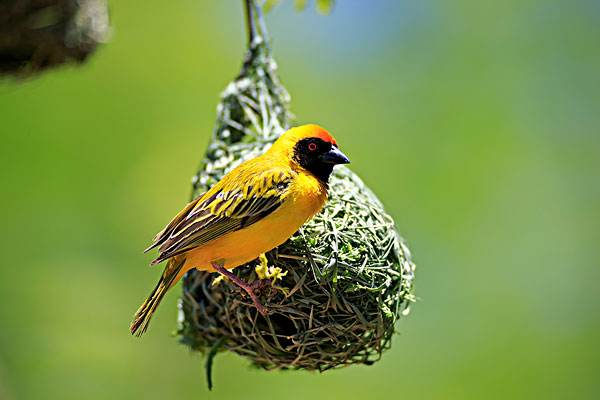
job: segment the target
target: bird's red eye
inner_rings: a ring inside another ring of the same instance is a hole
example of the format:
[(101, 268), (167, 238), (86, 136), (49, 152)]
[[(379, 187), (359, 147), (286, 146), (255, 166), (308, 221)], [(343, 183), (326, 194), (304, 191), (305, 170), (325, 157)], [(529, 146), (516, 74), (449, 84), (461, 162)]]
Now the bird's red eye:
[(311, 151), (315, 151), (317, 148), (317, 144), (315, 143), (309, 143), (308, 145), (308, 149)]

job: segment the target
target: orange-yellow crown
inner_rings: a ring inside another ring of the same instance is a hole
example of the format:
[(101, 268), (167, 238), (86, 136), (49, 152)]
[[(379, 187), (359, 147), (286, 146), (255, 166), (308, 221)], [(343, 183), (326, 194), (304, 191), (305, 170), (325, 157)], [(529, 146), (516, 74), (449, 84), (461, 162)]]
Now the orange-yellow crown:
[(330, 133), (325, 129), (318, 125), (314, 124), (308, 124), (289, 129), (284, 135), (288, 135), (292, 136), (297, 140), (305, 138), (314, 137), (318, 137), (324, 141), (332, 144), (337, 145), (336, 141)]
[(297, 142), (303, 139), (313, 137), (317, 137), (325, 141), (337, 146), (337, 143), (334, 138), (330, 135), (328, 131), (316, 124), (308, 124), (289, 129), (289, 130), (282, 134), (280, 138), (276, 140), (270, 150), (271, 154), (275, 153), (286, 154), (291, 152)]

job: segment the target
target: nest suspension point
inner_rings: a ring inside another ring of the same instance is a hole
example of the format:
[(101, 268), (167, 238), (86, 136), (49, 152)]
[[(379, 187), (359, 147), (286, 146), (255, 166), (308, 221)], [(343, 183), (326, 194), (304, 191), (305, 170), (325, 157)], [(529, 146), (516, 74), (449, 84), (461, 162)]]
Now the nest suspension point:
[[(182, 342), (194, 350), (206, 353), (209, 376), (212, 358), (218, 351), (229, 350), (247, 358), (255, 365), (267, 369), (302, 369), (322, 371), (355, 363), (370, 364), (379, 359), (383, 351), (389, 348), (397, 320), (408, 311), (409, 304), (414, 300), (413, 291), (414, 266), (408, 249), (396, 230), (394, 223), (377, 198), (353, 172), (344, 167), (336, 167), (330, 179), (329, 199), (324, 209), (285, 243), (267, 254), (267, 264), (271, 272), (278, 268), (285, 274), (270, 284), (264, 285), (258, 292), (260, 300), (271, 311), (267, 317), (261, 316), (247, 297), (227, 281), (215, 283), (218, 275), (192, 270), (185, 277), (180, 305), (180, 323), (179, 332)], [(263, 153), (274, 140), (290, 126), (289, 96), (277, 77), (277, 67), (271, 55), (260, 7), (251, 0), (246, 0), (249, 37), (249, 47), (240, 75), (222, 92), (215, 129), (200, 169), (193, 180), (194, 197), (204, 192), (239, 163)], [(242, 279), (252, 282), (259, 278), (261, 261), (256, 261), (232, 270)]]

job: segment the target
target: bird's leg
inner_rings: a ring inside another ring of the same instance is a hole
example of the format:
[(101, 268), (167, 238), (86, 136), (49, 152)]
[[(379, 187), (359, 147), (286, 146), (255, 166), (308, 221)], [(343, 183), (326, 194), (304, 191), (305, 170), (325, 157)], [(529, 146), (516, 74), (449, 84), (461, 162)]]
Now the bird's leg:
[(226, 277), (231, 281), (248, 293), (258, 311), (264, 316), (268, 315), (265, 307), (260, 303), (251, 285), (245, 282), (230, 271), (225, 268), (220, 264), (213, 262), (212, 265), (214, 269), (222, 275)]

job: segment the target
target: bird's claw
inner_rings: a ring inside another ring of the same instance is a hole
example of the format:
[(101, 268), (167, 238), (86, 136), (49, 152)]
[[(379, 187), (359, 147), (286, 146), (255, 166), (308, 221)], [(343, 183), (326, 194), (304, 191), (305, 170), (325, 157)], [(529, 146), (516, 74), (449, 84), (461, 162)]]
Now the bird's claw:
[(253, 290), (260, 290), (267, 286), (271, 284), (271, 280), (267, 278), (265, 279), (259, 279), (254, 281), (249, 284)]

